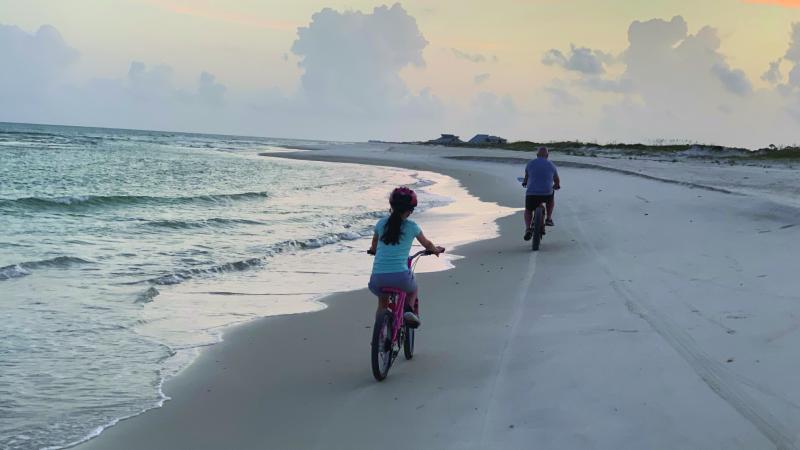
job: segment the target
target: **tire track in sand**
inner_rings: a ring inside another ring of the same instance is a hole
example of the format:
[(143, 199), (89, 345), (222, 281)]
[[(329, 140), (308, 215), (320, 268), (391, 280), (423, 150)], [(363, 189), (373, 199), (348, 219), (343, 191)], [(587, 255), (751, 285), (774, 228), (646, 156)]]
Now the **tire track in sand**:
[[(576, 240), (593, 254), (601, 264), (604, 271), (612, 279), (611, 286), (622, 298), (627, 309), (644, 320), (680, 355), (711, 390), (747, 420), (780, 450), (793, 450), (800, 449), (794, 440), (794, 433), (790, 430), (764, 406), (738, 387), (737, 377), (726, 368), (699, 349), (690, 335), (670, 320), (667, 316), (648, 304), (630, 288), (617, 281), (621, 278), (614, 273), (608, 260), (596, 247), (584, 231), (579, 221), (575, 222), (580, 236), (576, 236)], [(566, 203), (568, 209), (575, 215), (573, 207)]]
[(530, 252), (528, 257), (527, 272), (521, 283), (520, 283), (512, 313), (514, 318), (502, 349), (500, 358), (496, 366), (496, 370), (492, 378), (488, 401), (488, 406), (482, 422), (481, 439), (481, 448), (493, 448), (492, 442), (489, 438), (489, 423), (495, 416), (498, 402), (495, 398), (500, 380), (504, 378), (508, 368), (509, 360), (511, 351), (511, 343), (522, 319), (524, 306), (528, 297), (536, 269), (537, 256), (538, 252)]

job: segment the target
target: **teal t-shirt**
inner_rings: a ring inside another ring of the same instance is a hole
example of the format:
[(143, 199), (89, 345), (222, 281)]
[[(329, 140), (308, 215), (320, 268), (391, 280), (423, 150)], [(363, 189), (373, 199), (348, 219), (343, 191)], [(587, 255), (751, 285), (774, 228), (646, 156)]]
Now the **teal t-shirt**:
[(384, 217), (378, 221), (375, 227), (375, 232), (379, 238), (373, 265), (372, 274), (378, 274), (404, 272), (408, 271), (407, 261), (413, 241), (420, 234), (421, 230), (419, 226), (413, 221), (408, 219), (404, 220), (401, 226), (401, 236), (398, 244), (394, 245), (390, 245), (386, 244), (380, 239), (383, 235), (386, 222), (388, 221), (388, 217)]

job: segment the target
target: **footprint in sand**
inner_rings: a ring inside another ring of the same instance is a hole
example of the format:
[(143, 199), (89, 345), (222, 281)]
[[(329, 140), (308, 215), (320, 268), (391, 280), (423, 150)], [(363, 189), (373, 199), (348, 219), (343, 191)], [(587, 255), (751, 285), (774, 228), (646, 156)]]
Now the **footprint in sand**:
[(735, 313), (732, 313), (726, 314), (725, 318), (734, 320), (745, 319), (752, 317), (752, 315), (747, 313), (744, 313), (739, 312)]

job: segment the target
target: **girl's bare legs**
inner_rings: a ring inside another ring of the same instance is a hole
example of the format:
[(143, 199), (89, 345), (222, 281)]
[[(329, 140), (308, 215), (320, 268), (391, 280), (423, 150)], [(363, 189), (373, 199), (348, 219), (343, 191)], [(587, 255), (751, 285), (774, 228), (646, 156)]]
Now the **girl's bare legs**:
[(388, 307), (389, 301), (389, 296), (387, 295), (381, 295), (380, 297), (379, 295), (379, 300), (378, 307), (376, 313), (376, 318), (380, 316), (384, 310), (385, 312)]
[(419, 327), (421, 322), (420, 322), (419, 318), (414, 310), (414, 307), (417, 301), (418, 295), (418, 290), (413, 292), (408, 292), (405, 303), (405, 310), (403, 313), (404, 319), (406, 324), (413, 328)]
[[(389, 302), (389, 295), (381, 295), (378, 299), (378, 307), (376, 311), (376, 317), (380, 316), (380, 314), (388, 308)], [(413, 306), (415, 305), (418, 294), (418, 291), (417, 291), (407, 293), (405, 304), (413, 311)]]
[(412, 311), (414, 310), (414, 306), (418, 295), (418, 291), (414, 291), (414, 292), (407, 293), (406, 300), (405, 299), (406, 307), (408, 308)]

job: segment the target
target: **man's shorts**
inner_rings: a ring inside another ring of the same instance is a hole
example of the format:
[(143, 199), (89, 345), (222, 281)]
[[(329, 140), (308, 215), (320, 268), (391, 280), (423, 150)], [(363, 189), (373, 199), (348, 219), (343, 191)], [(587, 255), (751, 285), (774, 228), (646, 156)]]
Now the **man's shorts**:
[(527, 195), (525, 201), (525, 206), (526, 210), (531, 211), (535, 210), (540, 204), (544, 203), (546, 204), (554, 198), (554, 194), (547, 195)]

